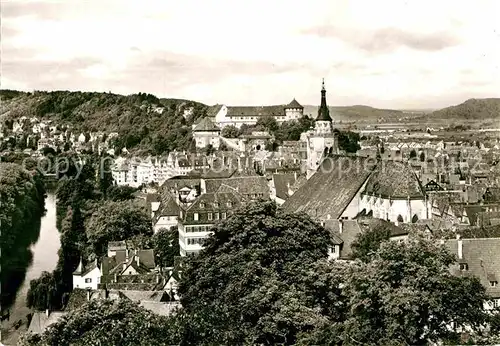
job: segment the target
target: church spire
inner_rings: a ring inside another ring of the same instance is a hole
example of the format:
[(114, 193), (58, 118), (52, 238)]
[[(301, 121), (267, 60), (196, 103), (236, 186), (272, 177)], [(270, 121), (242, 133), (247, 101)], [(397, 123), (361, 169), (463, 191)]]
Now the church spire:
[(325, 88), (324, 77), (322, 81), (321, 98), (321, 102), (320, 107), (318, 111), (318, 115), (316, 119), (316, 121), (327, 121), (331, 122), (332, 120), (329, 114), (329, 111), (326, 100), (326, 90)]

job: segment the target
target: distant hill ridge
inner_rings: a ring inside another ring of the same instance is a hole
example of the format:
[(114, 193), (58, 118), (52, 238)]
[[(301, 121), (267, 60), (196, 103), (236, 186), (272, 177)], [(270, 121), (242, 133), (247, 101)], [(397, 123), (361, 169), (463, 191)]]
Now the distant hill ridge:
[(140, 93), (126, 96), (109, 93), (57, 91), (48, 92), (44, 91), (36, 91), (31, 93), (8, 90), (0, 90), (0, 121), (8, 118), (12, 119), (24, 116), (56, 120), (58, 125), (70, 125), (74, 130), (83, 132), (92, 131), (118, 132), (119, 136), (118, 147), (142, 149), (158, 153), (175, 149), (186, 150), (192, 145), (191, 125), (198, 119), (205, 116), (209, 107), (201, 103), (189, 100), (158, 98), (152, 94)]
[(500, 119), (500, 98), (484, 98), (480, 99), (470, 99), (458, 105), (447, 107), (433, 112), (427, 117), (435, 119), (448, 119), (471, 120), (494, 119)]
[[(390, 118), (396, 120), (405, 116), (405, 112), (400, 110), (388, 109), (380, 109), (364, 105), (355, 105), (351, 106), (329, 106), (330, 114), (334, 120), (351, 121), (373, 121)], [(304, 114), (310, 114), (314, 117), (317, 117), (318, 106), (306, 105), (304, 108)]]

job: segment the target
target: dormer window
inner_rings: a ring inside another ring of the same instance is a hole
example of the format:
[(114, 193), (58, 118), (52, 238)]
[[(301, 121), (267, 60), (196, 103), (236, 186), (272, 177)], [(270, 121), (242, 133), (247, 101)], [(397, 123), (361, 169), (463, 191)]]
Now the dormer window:
[(205, 208), (205, 203), (203, 202), (200, 203), (200, 208)]
[(468, 271), (468, 264), (466, 263), (460, 263), (460, 270), (463, 271)]
[(219, 208), (219, 203), (218, 202), (214, 202), (214, 208)]
[(231, 203), (230, 201), (226, 203), (227, 207), (230, 208), (232, 207), (232, 201)]
[(498, 282), (496, 281), (490, 281), (490, 287), (497, 287), (498, 286)]

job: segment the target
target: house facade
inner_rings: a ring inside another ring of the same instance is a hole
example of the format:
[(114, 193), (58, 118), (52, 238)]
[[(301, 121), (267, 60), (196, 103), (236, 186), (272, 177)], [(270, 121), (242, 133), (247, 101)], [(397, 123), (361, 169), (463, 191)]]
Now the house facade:
[(200, 149), (207, 147), (210, 145), (215, 149), (218, 149), (220, 145), (220, 129), (216, 126), (214, 124), (211, 119), (205, 116), (198, 124), (193, 127), (193, 137), (195, 141), (196, 147)]
[(178, 227), (180, 251), (181, 256), (186, 256), (198, 253), (203, 247), (206, 240), (212, 232), (212, 228), (216, 223), (229, 217), (235, 210), (241, 206), (242, 198), (236, 191), (226, 191), (225, 192), (205, 193), (200, 196), (196, 201), (185, 210), (180, 210), (180, 214)]
[(80, 262), (77, 268), (73, 273), (73, 289), (79, 288), (82, 289), (91, 289), (96, 290), (99, 284), (102, 274), (101, 269), (98, 265), (97, 259), (85, 267), (84, 267), (81, 258)]

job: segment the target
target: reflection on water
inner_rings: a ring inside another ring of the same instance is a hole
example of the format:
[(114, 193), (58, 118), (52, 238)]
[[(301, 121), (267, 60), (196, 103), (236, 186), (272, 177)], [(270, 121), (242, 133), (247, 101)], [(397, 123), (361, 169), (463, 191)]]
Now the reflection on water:
[[(11, 265), (10, 274), (7, 280), (2, 280), (2, 301), (5, 293), (5, 305), (2, 304), (2, 308), (10, 307), (10, 320), (16, 320), (22, 318), (29, 312), (26, 306), (26, 296), (29, 286), (31, 280), (38, 278), (43, 271), (50, 272), (55, 269), (58, 258), (58, 251), (60, 246), (59, 233), (56, 227), (56, 199), (54, 193), (49, 193), (45, 201), (46, 212), (39, 223), (33, 224), (32, 228), (26, 231), (26, 237), (22, 239), (15, 249), (10, 250), (10, 258)], [(2, 251), (2, 262), (6, 253), (8, 251)], [(4, 267), (2, 263), (2, 276)], [(6, 284), (4, 288), (4, 281)]]

